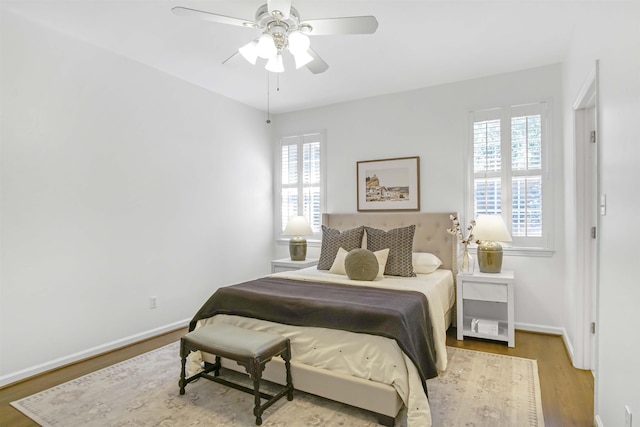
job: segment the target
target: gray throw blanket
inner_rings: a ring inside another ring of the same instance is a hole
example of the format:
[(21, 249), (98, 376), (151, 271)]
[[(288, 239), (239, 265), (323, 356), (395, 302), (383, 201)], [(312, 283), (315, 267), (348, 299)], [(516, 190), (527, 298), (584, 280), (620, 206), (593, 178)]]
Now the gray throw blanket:
[(422, 293), (411, 291), (399, 291), (380, 288), (302, 281), (270, 277), (259, 279), (218, 289), (200, 309), (190, 323), (190, 331), (194, 329), (197, 321), (219, 314), (230, 314), (298, 326), (320, 327), (381, 336), (396, 340), (400, 347), (416, 366), (421, 376), (426, 393), (426, 379), (437, 377), (436, 357), (427, 299)]

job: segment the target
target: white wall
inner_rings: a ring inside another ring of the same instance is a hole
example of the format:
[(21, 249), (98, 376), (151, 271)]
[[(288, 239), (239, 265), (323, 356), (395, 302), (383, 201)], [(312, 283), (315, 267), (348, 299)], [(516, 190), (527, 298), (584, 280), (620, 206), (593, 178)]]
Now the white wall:
[[(600, 66), (599, 90), (600, 98), (599, 122), (600, 178), (601, 192), (607, 196), (607, 214), (600, 218), (600, 259), (598, 317), (598, 330), (595, 413), (598, 424), (607, 427), (625, 426), (624, 406), (628, 405), (635, 414), (635, 426), (640, 416), (640, 336), (637, 319), (640, 290), (635, 267), (638, 263), (637, 240), (640, 235), (640, 223), (637, 219), (639, 207), (637, 184), (640, 180), (638, 125), (640, 112), (640, 4), (631, 2), (613, 2), (606, 4), (591, 4), (585, 8), (567, 59), (564, 73), (565, 113), (571, 118), (571, 104), (576, 98), (582, 85), (598, 58)], [(571, 119), (566, 121), (567, 174), (571, 174), (573, 149), (573, 132)]]
[[(2, 23), (1, 244), (0, 385), (26, 375), (163, 330), (190, 318), (217, 286), (267, 273), (272, 252), (272, 148), (270, 132), (261, 112), (189, 84), (155, 70), (3, 12)], [(158, 296), (158, 309), (149, 309), (149, 296)]]
[[(464, 175), (463, 148), (468, 142), (468, 114), (471, 110), (532, 102), (551, 99), (553, 104), (552, 121), (556, 124), (552, 136), (553, 163), (549, 171), (555, 178), (555, 203), (554, 226), (560, 237), (563, 229), (562, 152), (562, 74), (560, 64), (529, 70), (355, 101), (326, 107), (279, 115), (274, 120), (276, 135), (283, 136), (311, 130), (326, 129), (327, 141), (327, 212), (356, 212), (356, 161), (420, 155), (421, 199), (421, 210), (427, 212), (452, 211), (463, 212), (463, 189)], [(554, 240), (555, 255), (545, 258), (511, 256), (505, 257), (504, 268), (517, 271), (516, 302), (515, 312), (517, 327), (560, 333), (564, 333), (566, 306), (563, 277), (564, 245), (562, 237)], [(286, 256), (286, 246), (278, 246), (280, 256)]]

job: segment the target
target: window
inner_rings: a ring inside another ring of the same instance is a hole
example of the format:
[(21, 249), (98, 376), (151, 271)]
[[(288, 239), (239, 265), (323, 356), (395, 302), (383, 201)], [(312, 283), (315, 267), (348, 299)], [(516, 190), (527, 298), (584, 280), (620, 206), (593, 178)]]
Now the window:
[(319, 235), (321, 230), (321, 216), (324, 208), (323, 193), (323, 153), (324, 139), (322, 133), (310, 133), (296, 136), (285, 137), (280, 140), (280, 153), (278, 161), (279, 179), (279, 190), (276, 195), (276, 228), (280, 237), (289, 220), (292, 216), (301, 215), (307, 217), (314, 233)]
[(549, 246), (548, 238), (550, 231), (549, 203), (551, 199), (548, 195), (551, 185), (547, 180), (545, 172), (547, 149), (547, 136), (549, 132), (547, 122), (547, 102), (515, 106), (472, 112), (472, 162), (471, 167), (472, 187), (472, 214), (474, 218), (481, 214), (501, 214), (504, 218), (513, 240), (512, 245), (545, 248)]

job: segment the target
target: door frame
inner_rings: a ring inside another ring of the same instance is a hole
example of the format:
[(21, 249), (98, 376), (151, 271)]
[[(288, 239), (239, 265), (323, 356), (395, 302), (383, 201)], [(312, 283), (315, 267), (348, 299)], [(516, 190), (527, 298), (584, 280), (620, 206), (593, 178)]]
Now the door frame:
[[(590, 369), (596, 373), (597, 361), (597, 347), (599, 263), (599, 250), (600, 214), (598, 210), (600, 197), (600, 173), (599, 169), (600, 145), (598, 129), (598, 86), (599, 64), (596, 60), (595, 65), (584, 84), (573, 105), (574, 129), (574, 138), (576, 198), (575, 251), (576, 262), (575, 279), (575, 332), (573, 362), (574, 366), (581, 369)], [(590, 130), (595, 131), (596, 139), (595, 145), (591, 141)], [(596, 227), (596, 239), (591, 237), (591, 227)], [(592, 322), (595, 326), (595, 332), (592, 331)]]

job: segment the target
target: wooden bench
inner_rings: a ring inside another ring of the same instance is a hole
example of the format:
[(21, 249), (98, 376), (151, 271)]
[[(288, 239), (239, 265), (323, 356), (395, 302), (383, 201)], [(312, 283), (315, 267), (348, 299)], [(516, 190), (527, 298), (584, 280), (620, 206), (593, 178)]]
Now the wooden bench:
[[(180, 352), (182, 368), (179, 383), (181, 395), (185, 394), (185, 385), (201, 377), (254, 395), (255, 405), (253, 412), (256, 418), (256, 425), (262, 425), (262, 412), (286, 394), (289, 401), (293, 400), (293, 385), (291, 376), (290, 363), (291, 352), (289, 339), (274, 333), (255, 331), (228, 324), (219, 323), (198, 328), (181, 338)], [(266, 363), (276, 356), (282, 356), (286, 367), (286, 384), (281, 391), (274, 395), (270, 395), (260, 391), (260, 382)], [(253, 381), (253, 389), (242, 385), (219, 378), (221, 364), (220, 357), (236, 361), (239, 365), (243, 366)], [(198, 350), (215, 355), (215, 364), (206, 364), (204, 370), (186, 379), (186, 359), (190, 352)], [(268, 400), (261, 405), (261, 398)], [(214, 375), (209, 374), (213, 371)]]

